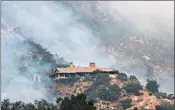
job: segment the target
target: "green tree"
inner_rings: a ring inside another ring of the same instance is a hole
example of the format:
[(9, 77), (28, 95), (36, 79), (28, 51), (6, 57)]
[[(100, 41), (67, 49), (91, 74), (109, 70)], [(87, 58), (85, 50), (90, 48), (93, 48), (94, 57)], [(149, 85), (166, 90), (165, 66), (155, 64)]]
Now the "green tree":
[(130, 81), (132, 82), (125, 84), (123, 88), (127, 93), (138, 94), (140, 89), (142, 89), (142, 86), (139, 84), (141, 83), (135, 82)]
[(138, 83), (138, 78), (137, 80), (136, 76), (131, 75), (129, 79), (132, 81), (137, 81)]
[(131, 106), (132, 100), (130, 99), (126, 99), (121, 101), (120, 100), (121, 105), (123, 108), (124, 109), (130, 108)]
[(175, 104), (165, 103), (158, 105), (155, 106), (156, 110), (174, 110), (174, 108)]
[(169, 98), (167, 99), (174, 100), (175, 98), (174, 94), (170, 94), (166, 97)]
[[(90, 100), (92, 101), (86, 101), (86, 96), (83, 94), (79, 94), (76, 96), (72, 95), (70, 99), (70, 97), (65, 97), (64, 99), (60, 98), (59, 97), (56, 101), (57, 105), (56, 104), (50, 103), (45, 100), (38, 101), (36, 100), (35, 99), (34, 103), (24, 103), (20, 101), (17, 101), (12, 103), (7, 99), (1, 102), (1, 109), (4, 110), (58, 110), (62, 109), (60, 110), (95, 110), (96, 108), (94, 106), (94, 101)], [(58, 109), (58, 107), (57, 106), (61, 107), (60, 108), (61, 109)]]
[(153, 94), (158, 98), (167, 98), (168, 97), (166, 93), (161, 92), (157, 92)]
[(110, 94), (109, 100), (113, 101), (111, 100), (117, 100), (120, 96), (121, 89), (120, 89), (118, 85), (114, 84), (115, 85), (110, 85), (108, 88), (108, 90)]
[(124, 73), (121, 73), (117, 74), (117, 76), (118, 80), (119, 79), (123, 82), (128, 80), (127, 75)]
[(147, 90), (153, 93), (159, 92), (158, 91), (159, 86), (155, 80), (149, 80), (148, 78), (147, 82), (146, 87)]
[(86, 96), (85, 95), (81, 93), (82, 94), (78, 94), (77, 96), (72, 95), (71, 98), (66, 97), (62, 100), (60, 108), (62, 109), (60, 110), (93, 110), (97, 109), (95, 108), (92, 100), (90, 101), (86, 101)]
[(73, 85), (81, 78), (77, 76), (72, 76), (66, 79), (61, 79), (54, 81), (57, 83), (55, 84), (68, 85)]
[(104, 87), (99, 89), (98, 90), (98, 97), (103, 100), (113, 101), (118, 99), (120, 96), (121, 89), (117, 86), (119, 85), (111, 85), (105, 88)]
[(100, 74), (98, 74), (95, 79), (95, 80), (92, 85), (96, 88), (97, 87), (102, 85), (106, 86), (110, 85), (109, 84), (110, 79), (108, 74), (102, 73)]
[(9, 100), (10, 99), (5, 99), (5, 100), (1, 102), (1, 109), (4, 110), (10, 110), (10, 106), (11, 104)]

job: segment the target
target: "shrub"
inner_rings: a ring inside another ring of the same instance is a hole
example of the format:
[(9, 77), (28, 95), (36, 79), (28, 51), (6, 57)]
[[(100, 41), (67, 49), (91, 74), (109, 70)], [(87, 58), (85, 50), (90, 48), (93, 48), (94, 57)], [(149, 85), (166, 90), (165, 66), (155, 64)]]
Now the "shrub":
[(119, 73), (117, 76), (117, 78), (121, 80), (121, 82), (127, 81), (128, 79), (126, 74), (124, 73)]
[(103, 74), (98, 74), (95, 79), (95, 80), (92, 85), (93, 86), (96, 88), (97, 87), (101, 85), (108, 86), (109, 84), (110, 79), (108, 74), (102, 73)]
[(98, 97), (103, 100), (108, 100), (109, 99), (108, 96), (109, 98), (109, 93), (107, 89), (105, 88), (101, 88), (99, 89), (98, 90)]
[(24, 103), (20, 101), (13, 102), (13, 103), (11, 102), (7, 99), (1, 102), (1, 109), (4, 110), (57, 110), (57, 109), (56, 105), (55, 105), (44, 100), (38, 101), (37, 100), (33, 103), (35, 104), (29, 103)]
[(114, 84), (116, 85), (110, 85), (108, 88), (109, 95), (109, 99), (110, 101), (117, 100), (119, 98), (121, 90), (118, 85)]
[(175, 106), (174, 104), (166, 103), (162, 103), (164, 104), (157, 105), (155, 106), (156, 110), (174, 110), (174, 106)]
[[(106, 97), (107, 91), (106, 93), (107, 89), (106, 91), (105, 87), (107, 87), (111, 84), (109, 84), (110, 79), (108, 74), (104, 73), (100, 73), (95, 76), (92, 76), (96, 78), (95, 79), (92, 84), (89, 88), (87, 88), (89, 89), (84, 92), (88, 97), (88, 99), (95, 99), (99, 97), (99, 95), (100, 95), (102, 99), (108, 99)], [(104, 88), (100, 88), (103, 86)]]
[(62, 100), (60, 108), (62, 109), (60, 110), (93, 110), (97, 109), (95, 108), (92, 100), (88, 102), (86, 100), (86, 95), (85, 95), (81, 93), (82, 94), (78, 94), (77, 96), (72, 95), (71, 98), (65, 97), (64, 100)]
[(74, 85), (74, 83), (75, 83), (81, 78), (77, 76), (71, 76), (70, 78), (64, 79), (60, 79), (55, 81), (56, 83), (56, 84), (69, 85)]
[(175, 99), (174, 94), (169, 94), (167, 97), (168, 99), (173, 100)]
[(155, 80), (149, 80), (148, 78), (147, 82), (146, 87), (147, 90), (152, 92), (153, 93), (158, 92), (158, 88), (159, 86)]
[[(92, 101), (87, 102), (86, 100), (86, 96), (83, 94), (79, 94), (76, 96), (72, 95), (71, 98), (67, 97), (63, 98), (65, 99), (59, 98), (58, 98), (56, 102), (58, 104), (56, 105), (52, 103), (50, 103), (45, 100), (37, 101), (37, 100), (33, 103), (35, 104), (29, 103), (24, 103), (20, 101), (15, 102), (11, 103), (8, 99), (1, 102), (1, 109), (4, 110), (61, 110), (59, 109), (64, 110), (95, 110), (96, 108), (94, 106), (94, 101), (90, 100)], [(61, 106), (60, 107), (60, 109), (57, 108), (57, 105)]]
[(140, 89), (142, 89), (142, 85), (141, 87), (140, 83), (135, 82), (131, 82), (129, 83), (125, 85), (124, 85), (123, 89), (128, 93), (138, 94)]
[(100, 99), (104, 100), (113, 101), (118, 99), (120, 95), (121, 89), (117, 86), (119, 85), (111, 85), (107, 88), (100, 88), (98, 91), (98, 95)]
[(166, 93), (160, 92), (155, 93), (153, 94), (158, 98), (167, 98), (168, 97)]
[(83, 81), (93, 81), (94, 79), (94, 77), (90, 75), (87, 75), (85, 76)]
[(124, 109), (130, 108), (131, 106), (132, 100), (131, 99), (128, 99), (120, 101), (121, 105), (123, 108)]
[(132, 81), (137, 81), (138, 83), (138, 80), (135, 76), (131, 75), (129, 79)]

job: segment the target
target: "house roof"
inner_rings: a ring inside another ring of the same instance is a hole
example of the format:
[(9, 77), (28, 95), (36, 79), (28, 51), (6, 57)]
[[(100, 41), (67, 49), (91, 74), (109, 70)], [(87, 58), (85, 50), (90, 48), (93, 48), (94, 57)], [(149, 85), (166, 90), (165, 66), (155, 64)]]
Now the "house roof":
[(60, 73), (69, 73), (82, 72), (92, 72), (96, 70), (105, 71), (110, 72), (108, 71), (113, 71), (113, 69), (111, 68), (99, 68), (85, 67), (69, 67), (65, 68), (56, 68), (59, 74)]
[(114, 70), (111, 68), (96, 68), (97, 70), (104, 71), (108, 71), (109, 72)]

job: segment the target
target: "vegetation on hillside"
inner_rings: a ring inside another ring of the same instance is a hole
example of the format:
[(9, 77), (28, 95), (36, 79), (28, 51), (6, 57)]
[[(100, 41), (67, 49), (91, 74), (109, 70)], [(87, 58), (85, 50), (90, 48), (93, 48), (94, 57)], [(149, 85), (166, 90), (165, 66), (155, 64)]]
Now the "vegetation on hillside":
[(167, 103), (163, 103), (159, 105), (157, 105), (155, 106), (156, 110), (174, 110), (175, 109), (174, 105), (175, 106), (174, 104)]
[(118, 99), (120, 96), (121, 89), (117, 86), (119, 85), (114, 84), (116, 85), (109, 85), (109, 86), (105, 88), (103, 87), (98, 89), (98, 95), (101, 100), (113, 101)]
[(147, 82), (146, 87), (147, 90), (153, 93), (159, 92), (158, 88), (159, 86), (155, 80), (149, 80), (148, 78)]
[(31, 40), (26, 40), (24, 43), (28, 44), (31, 49), (30, 50), (31, 54), (32, 52), (32, 58), (35, 60), (39, 60), (41, 57), (41, 63), (48, 63), (52, 65), (52, 67), (67, 67), (69, 63), (70, 62), (65, 61), (64, 58), (59, 56), (55, 54), (50, 53), (48, 50), (39, 44), (35, 42), (34, 42)]
[(121, 82), (122, 81), (123, 82), (128, 80), (127, 75), (124, 73), (119, 73), (117, 76), (118, 80), (119, 78)]
[[(118, 72), (117, 77), (116, 79), (120, 81), (123, 85), (121, 88), (118, 84), (112, 84), (110, 83), (111, 79), (109, 76), (109, 74), (103, 73), (100, 71), (96, 71), (95, 70), (94, 75), (90, 75), (84, 76), (84, 78), (77, 76), (73, 76), (69, 78), (65, 79), (61, 79), (54, 81), (57, 87), (60, 84), (64, 86), (65, 85), (73, 86), (75, 83), (83, 81), (88, 81), (92, 82), (91, 86), (86, 90), (85, 89), (84, 94), (79, 94), (76, 96), (72, 95), (71, 97), (59, 98), (57, 99), (56, 104), (51, 103), (46, 101), (47, 100), (36, 101), (33, 103), (25, 103), (20, 101), (14, 102), (10, 102), (8, 99), (1, 102), (1, 109), (4, 110), (84, 110), (95, 110), (94, 100), (96, 101), (100, 100), (107, 101), (114, 101), (118, 100), (120, 104), (120, 106), (124, 109), (130, 108), (132, 105), (131, 106), (132, 100), (130, 99), (119, 100), (122, 98), (121, 94), (123, 91), (126, 92), (126, 95), (139, 95), (139, 91), (144, 88), (136, 77), (132, 75), (129, 77), (124, 73), (122, 73)], [(173, 94), (169, 94), (163, 93), (158, 91), (159, 86), (155, 80), (151, 80), (147, 80), (146, 88), (150, 93), (150, 95), (154, 95), (158, 98), (166, 98), (172, 100), (174, 100), (174, 96)], [(36, 46), (39, 50), (38, 51), (34, 51), (33, 57), (37, 59), (37, 55), (46, 54), (48, 55), (42, 56), (42, 57), (48, 60), (44, 60), (41, 62), (49, 62), (53, 64), (53, 65), (57, 65), (57, 64), (54, 60), (53, 62), (53, 57), (54, 55), (42, 48), (43, 47), (34, 43), (30, 42), (31, 44)], [(156, 106), (156, 110), (171, 110), (173, 105), (169, 104), (161, 104)], [(55, 94), (57, 97), (56, 93), (58, 92), (54, 91), (56, 92), (50, 94)], [(65, 66), (61, 66), (59, 67), (63, 67)]]
[(132, 100), (130, 99), (126, 99), (121, 101), (120, 100), (121, 105), (123, 108), (124, 109), (130, 108), (131, 106)]
[(124, 86), (123, 88), (127, 93), (132, 94), (136, 94), (134, 95), (139, 94), (139, 90), (143, 88), (142, 87), (140, 83), (135, 81), (128, 81)]
[(76, 76), (71, 76), (70, 78), (64, 79), (60, 79), (55, 81), (56, 84), (61, 85), (70, 85), (70, 86), (75, 84), (76, 82), (80, 80), (80, 77)]
[(1, 104), (1, 110), (95, 110), (96, 108), (94, 107), (94, 103), (91, 99), (91, 101), (86, 101), (86, 96), (83, 94), (79, 94), (76, 96), (72, 95), (71, 97), (65, 97), (62, 99), (63, 98), (59, 98), (56, 100), (56, 104), (51, 103), (46, 101), (46, 100), (37, 101), (37, 100), (32, 103), (26, 103), (19, 101), (14, 102), (10, 102), (10, 100), (8, 99), (2, 101)]

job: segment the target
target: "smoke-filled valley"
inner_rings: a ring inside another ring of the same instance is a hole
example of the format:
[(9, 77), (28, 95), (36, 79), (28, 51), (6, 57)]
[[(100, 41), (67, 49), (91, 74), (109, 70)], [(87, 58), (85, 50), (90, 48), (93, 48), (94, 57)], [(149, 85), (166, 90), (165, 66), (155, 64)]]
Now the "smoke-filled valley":
[[(95, 62), (100, 67), (111, 67), (117, 70), (122, 71), (129, 75), (136, 75), (144, 86), (147, 78), (155, 78), (160, 85), (160, 91), (170, 93), (174, 93), (174, 31), (174, 10), (173, 2), (162, 3), (150, 2), (145, 5), (141, 3), (131, 3), (133, 6), (123, 2), (97, 2), (93, 1), (85, 2), (75, 2), (37, 1), (20, 1), (16, 2), (12, 1), (7, 2), (3, 1), (1, 5), (1, 50), (2, 68), (1, 75), (2, 87), (1, 92), (4, 97), (13, 100), (20, 100), (28, 102), (44, 98), (48, 100), (52, 100), (56, 94), (53, 87), (52, 93), (47, 94), (43, 90), (39, 90), (34, 87), (36, 76), (40, 85), (36, 85), (41, 88), (54, 86), (52, 80), (48, 77), (47, 73), (51, 71), (54, 67), (65, 66), (72, 62), (76, 65), (83, 66), (87, 66), (91, 62)], [(15, 33), (13, 29), (20, 26), (20, 31)], [(162, 7), (166, 8), (168, 10), (164, 10)], [(156, 11), (150, 11), (150, 8), (154, 10)], [(125, 10), (122, 6), (127, 8)], [(163, 9), (162, 13), (159, 12)]]

